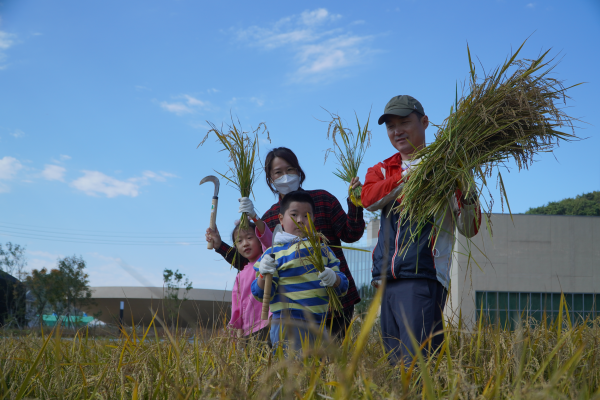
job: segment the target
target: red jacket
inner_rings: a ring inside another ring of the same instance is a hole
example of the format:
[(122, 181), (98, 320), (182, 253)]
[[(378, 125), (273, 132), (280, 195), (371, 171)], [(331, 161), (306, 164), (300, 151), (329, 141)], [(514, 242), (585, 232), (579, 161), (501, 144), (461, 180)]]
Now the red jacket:
[(363, 206), (370, 211), (382, 210), (380, 230), (378, 236), (378, 242), (373, 253), (373, 279), (377, 280), (386, 275), (387, 279), (424, 278), (437, 280), (448, 289), (450, 278), (451, 257), (455, 240), (455, 229), (468, 238), (477, 234), (482, 219), (478, 203), (466, 204), (461, 203), (461, 193), (457, 190), (454, 196), (450, 196), (447, 210), (435, 216), (423, 230), (422, 240), (408, 243), (403, 242), (414, 229), (408, 222), (400, 220), (398, 214), (389, 211), (393, 202), (397, 201), (403, 188), (402, 171), (410, 166), (411, 161), (402, 161), (400, 154), (396, 154), (368, 169), (361, 195)]
[(368, 169), (362, 191), (361, 196), (361, 200), (365, 208), (368, 209), (376, 203), (386, 198), (391, 194), (399, 191), (399, 183), (402, 178), (402, 160), (399, 152), (396, 154)]

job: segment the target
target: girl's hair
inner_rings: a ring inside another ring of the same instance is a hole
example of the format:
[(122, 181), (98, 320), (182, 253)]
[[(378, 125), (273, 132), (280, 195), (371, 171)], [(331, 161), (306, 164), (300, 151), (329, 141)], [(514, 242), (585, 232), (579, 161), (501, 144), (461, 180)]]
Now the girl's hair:
[(293, 151), (285, 147), (279, 147), (271, 150), (267, 155), (265, 161), (265, 172), (266, 182), (269, 188), (274, 194), (278, 193), (276, 189), (272, 186), (271, 177), (272, 161), (277, 157), (284, 159), (288, 164), (296, 169), (298, 173), (300, 180), (300, 188), (306, 177), (304, 172), (300, 166), (299, 162), (296, 156)]
[[(236, 253), (237, 251), (237, 247), (235, 246), (237, 233), (239, 229), (239, 220), (234, 224), (236, 225), (231, 235), (232, 243), (235, 245), (232, 247), (236, 248)], [(253, 222), (249, 221), (248, 222), (249, 226), (249, 230), (255, 231), (256, 226)]]
[[(243, 256), (239, 254), (236, 243), (236, 239), (237, 233), (239, 229), (239, 220), (236, 220), (235, 223), (236, 226), (232, 232), (231, 237), (233, 245), (230, 249), (230, 251), (234, 251), (234, 255), (233, 260), (231, 265), (239, 271), (240, 273), (244, 266), (241, 261)], [(249, 225), (249, 229), (250, 229), (254, 232), (256, 225), (252, 222), (248, 221)]]

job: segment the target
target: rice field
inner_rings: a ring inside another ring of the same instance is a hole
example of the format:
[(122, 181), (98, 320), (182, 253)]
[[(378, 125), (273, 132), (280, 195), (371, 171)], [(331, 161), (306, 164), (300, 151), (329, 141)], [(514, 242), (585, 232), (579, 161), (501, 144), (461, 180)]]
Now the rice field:
[(554, 323), (525, 321), (513, 332), (480, 320), (470, 332), (458, 318), (448, 321), (444, 330), (445, 342), (436, 354), (413, 358), (411, 365), (391, 367), (388, 363), (382, 345), (377, 324), (370, 314), (355, 320), (343, 344), (326, 341), (296, 357), (284, 358), (281, 348), (274, 354), (261, 342), (234, 338), (221, 329), (167, 330), (153, 324), (149, 327), (127, 328), (115, 337), (92, 337), (91, 330), (81, 329), (68, 337), (60, 328), (24, 335), (5, 335), (0, 342), (0, 392), (3, 399), (41, 398), (81, 399), (197, 399), (410, 399), (414, 398), (491, 399), (517, 398), (532, 399), (600, 399), (600, 319), (576, 326), (560, 316)]

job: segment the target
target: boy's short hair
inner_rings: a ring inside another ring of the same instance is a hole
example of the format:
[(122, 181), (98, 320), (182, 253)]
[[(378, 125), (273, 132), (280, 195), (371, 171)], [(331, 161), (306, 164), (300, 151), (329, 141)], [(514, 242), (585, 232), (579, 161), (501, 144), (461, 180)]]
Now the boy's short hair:
[(284, 215), (287, 210), (292, 202), (307, 203), (311, 204), (312, 213), (314, 216), (315, 209), (315, 205), (314, 201), (310, 195), (305, 191), (294, 191), (285, 195), (281, 201), (280, 206), (280, 214)]

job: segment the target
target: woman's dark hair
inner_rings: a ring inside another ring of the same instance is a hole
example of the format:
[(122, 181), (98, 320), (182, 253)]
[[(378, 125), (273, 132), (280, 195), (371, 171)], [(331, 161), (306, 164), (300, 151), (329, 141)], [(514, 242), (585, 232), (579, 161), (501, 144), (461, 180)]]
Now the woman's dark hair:
[(272, 184), (271, 179), (271, 175), (272, 163), (274, 158), (278, 157), (284, 159), (288, 164), (296, 169), (298, 173), (300, 180), (300, 188), (306, 177), (304, 172), (301, 167), (295, 154), (289, 149), (285, 147), (279, 147), (271, 150), (267, 155), (265, 161), (265, 168), (264, 166), (266, 181), (268, 186), (271, 191), (275, 194), (277, 194), (277, 191)]

